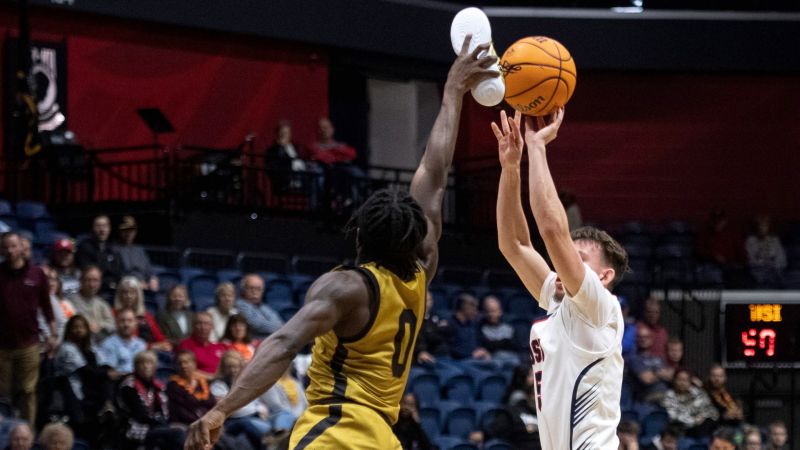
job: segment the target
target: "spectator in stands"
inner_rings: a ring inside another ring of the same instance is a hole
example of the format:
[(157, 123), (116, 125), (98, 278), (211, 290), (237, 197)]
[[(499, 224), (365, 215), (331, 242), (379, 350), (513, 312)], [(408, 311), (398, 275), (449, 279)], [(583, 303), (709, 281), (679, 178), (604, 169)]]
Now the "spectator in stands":
[(668, 388), (666, 382), (672, 377), (673, 373), (667, 369), (664, 360), (660, 357), (652, 353), (652, 335), (650, 329), (645, 327), (637, 327), (637, 353), (629, 358), (626, 364), (628, 375), (632, 381), (635, 396), (638, 401), (658, 403), (662, 400)]
[(490, 360), (491, 356), (487, 350), (479, 346), (478, 307), (478, 300), (472, 294), (462, 293), (458, 297), (452, 323), (453, 331), (450, 340), (451, 355), (455, 359), (460, 360), (468, 358), (472, 358), (482, 360)]
[(72, 450), (74, 443), (74, 435), (72, 430), (64, 423), (55, 422), (46, 425), (42, 430), (39, 437), (40, 448), (43, 450)]
[(651, 444), (644, 447), (645, 450), (679, 450), (678, 443), (683, 434), (680, 426), (676, 424), (671, 424), (664, 428), (664, 429), (660, 434), (653, 438), (653, 440)]
[(108, 303), (97, 294), (101, 290), (102, 271), (96, 266), (89, 265), (83, 269), (81, 275), (81, 283), (79, 292), (70, 298), (70, 302), (74, 305), (76, 312), (84, 316), (89, 322), (92, 333), (96, 338), (100, 339), (113, 333), (115, 326), (113, 315)]
[(165, 309), (158, 312), (156, 317), (158, 326), (169, 341), (174, 345), (189, 336), (194, 319), (194, 315), (189, 309), (189, 301), (188, 292), (185, 285), (179, 284), (170, 289), (167, 295), (167, 300)]
[(100, 269), (102, 276), (102, 287), (101, 292), (109, 294), (116, 288), (116, 284), (121, 274), (121, 264), (119, 256), (109, 241), (111, 230), (110, 220), (108, 216), (104, 215), (99, 215), (93, 220), (92, 236), (79, 243), (75, 257), (77, 266), (83, 271), (86, 266), (91, 265), (96, 266)]
[(197, 367), (196, 356), (189, 350), (180, 350), (176, 356), (176, 363), (177, 373), (170, 377), (166, 389), (168, 401), (168, 409), (170, 413), (170, 421), (187, 425), (197, 420), (216, 404), (216, 400), (210, 392), (209, 383), (205, 377), (201, 376), (196, 372)]
[(178, 350), (188, 350), (194, 353), (196, 357), (198, 373), (207, 378), (213, 378), (217, 370), (222, 355), (226, 350), (226, 345), (219, 343), (214, 343), (210, 341), (210, 334), (213, 327), (211, 316), (205, 312), (199, 312), (194, 316), (193, 331), (192, 335), (183, 340), (178, 346)]
[(630, 314), (630, 305), (627, 299), (621, 296), (616, 296), (620, 304), (624, 322), (624, 328), (622, 344), (622, 354), (624, 358), (627, 358), (636, 352), (636, 321)]
[(92, 337), (88, 322), (82, 315), (74, 315), (68, 322), (65, 328), (64, 340), (55, 356), (54, 365), (54, 373), (56, 377), (66, 380), (65, 385), (58, 386), (61, 392), (67, 414), (71, 423), (82, 438), (92, 438), (96, 433), (97, 416), (101, 409), (111, 410), (111, 401), (114, 388), (110, 376), (110, 368), (99, 365), (97, 352), (92, 343)]
[(769, 440), (766, 446), (766, 450), (788, 450), (791, 448), (788, 442), (788, 432), (785, 423), (781, 421), (775, 421), (769, 424)]
[(137, 278), (145, 285), (143, 286), (152, 291), (158, 291), (159, 286), (158, 279), (155, 275), (149, 257), (143, 247), (134, 243), (137, 233), (137, 224), (134, 217), (128, 215), (123, 217), (122, 221), (118, 227), (120, 235), (120, 243), (113, 248), (119, 257), (121, 271), (121, 275), (126, 276), (132, 276)]
[[(54, 271), (50, 267), (41, 266), (48, 280), (48, 287), (50, 295), (50, 301), (56, 326), (58, 332), (57, 337), (59, 343), (63, 337), (64, 327), (68, 319), (67, 314), (70, 313), (70, 317), (74, 313), (74, 309), (68, 301), (64, 299), (60, 291), (60, 282)], [(50, 329), (42, 311), (38, 310), (37, 315), (37, 319), (39, 327), (40, 339), (43, 343), (50, 337)], [(66, 303), (66, 307), (62, 307), (62, 301)]]
[(48, 278), (51, 299), (55, 299), (59, 308), (64, 316), (66, 320), (77, 314), (75, 306), (67, 299), (67, 296), (63, 290), (62, 282), (56, 271), (51, 268), (45, 272)]
[(24, 422), (19, 422), (11, 430), (9, 434), (9, 445), (5, 448), (8, 450), (30, 450), (33, 448), (34, 438), (33, 432), (28, 424)]
[(292, 376), (292, 367), (290, 366), (280, 379), (266, 392), (260, 398), (261, 402), (266, 405), (269, 412), (268, 420), (275, 431), (285, 430), (290, 431), (298, 418), (307, 409), (308, 405), (303, 385), (296, 377)]
[(739, 402), (731, 395), (726, 386), (727, 377), (725, 369), (720, 364), (714, 364), (710, 369), (708, 378), (705, 385), (705, 389), (712, 403), (717, 410), (722, 424), (735, 427), (741, 424), (744, 419), (743, 410)]
[(75, 261), (75, 247), (73, 241), (67, 238), (63, 238), (56, 241), (52, 250), (51, 257), (51, 266), (56, 272), (62, 284), (64, 295), (68, 297), (77, 293), (80, 287), (80, 272), (76, 266)]
[(240, 298), (236, 301), (235, 305), (240, 314), (244, 316), (248, 323), (253, 334), (254, 338), (262, 340), (278, 330), (284, 323), (280, 315), (270, 306), (263, 302), (264, 288), (264, 280), (258, 274), (247, 274), (242, 278), (240, 286)]
[(246, 320), (243, 316), (237, 314), (230, 317), (223, 336), (221, 343), (225, 345), (228, 349), (235, 350), (241, 354), (245, 362), (249, 362), (252, 358), (259, 343), (259, 342), (251, 337), (249, 326)]
[(337, 205), (346, 208), (358, 202), (359, 192), (356, 181), (365, 177), (363, 171), (353, 164), (357, 156), (356, 150), (350, 146), (334, 139), (335, 129), (329, 118), (321, 118), (318, 122), (318, 140), (310, 147), (311, 159), (324, 165), (327, 169), (331, 185)]
[(0, 395), (10, 399), (13, 406), (19, 409), (23, 419), (33, 424), (36, 416), (36, 389), (40, 365), (40, 341), (37, 311), (41, 308), (52, 335), (46, 341), (46, 351), (51, 354), (56, 349), (58, 332), (50, 300), (48, 280), (42, 269), (28, 262), (25, 258), (19, 236), (13, 232), (7, 232), (0, 237), (0, 252), (5, 260), (0, 265)]
[(637, 422), (629, 420), (622, 420), (617, 427), (617, 434), (619, 441), (619, 450), (639, 450), (639, 445), (638, 436), (640, 429)]
[(759, 288), (775, 288), (780, 286), (782, 277), (787, 265), (786, 252), (778, 236), (772, 232), (770, 218), (765, 215), (761, 215), (756, 218), (756, 232), (748, 237), (745, 242), (745, 247), (750, 271)]
[(744, 432), (743, 445), (743, 450), (762, 450), (761, 433), (757, 427), (752, 427)]
[(735, 429), (727, 427), (719, 427), (713, 434), (709, 446), (709, 450), (737, 450), (737, 432)]
[(400, 403), (400, 409), (398, 419), (392, 428), (394, 433), (397, 437), (403, 449), (433, 450), (434, 448), (422, 427), (417, 406), (418, 402), (415, 394), (409, 392), (404, 395)]
[(134, 371), (134, 359), (137, 354), (147, 349), (147, 343), (141, 338), (135, 335), (137, 326), (136, 312), (130, 308), (124, 308), (117, 311), (116, 320), (116, 333), (104, 339), (99, 347), (99, 356), (100, 364), (111, 368), (111, 377), (115, 379), (122, 375), (128, 374)]
[(211, 336), (212, 341), (217, 342), (221, 340), (230, 317), (239, 313), (235, 307), (236, 293), (234, 285), (230, 282), (222, 282), (217, 287), (215, 291), (215, 305), (206, 310), (211, 315), (214, 325)]
[(19, 237), (22, 248), (22, 253), (25, 260), (32, 263), (36, 265), (36, 261), (33, 261), (32, 246), (33, 235), (29, 231), (23, 230), (18, 233)]
[(744, 241), (740, 233), (731, 227), (727, 216), (724, 210), (719, 209), (712, 211), (708, 225), (705, 230), (698, 237), (698, 244), (697, 253), (700, 259), (720, 265), (723, 269), (724, 283), (727, 288), (738, 288), (745, 287), (751, 284), (748, 271), (742, 266), (745, 260)]
[(415, 361), (419, 364), (435, 364), (438, 358), (449, 358), (450, 354), (449, 341), (449, 337), (452, 332), (452, 328), (448, 322), (434, 313), (433, 308), (434, 300), (431, 293), (427, 291), (426, 302), (426, 310), (424, 319), (417, 340), (415, 348)]
[(538, 424), (534, 394), (534, 374), (529, 365), (515, 367), (511, 381), (504, 395), (502, 402), (508, 409), (513, 419), (509, 432), (509, 441), (518, 448), (539, 448)]
[(665, 327), (660, 324), (661, 316), (661, 301), (653, 296), (645, 300), (642, 318), (637, 324), (637, 328), (645, 328), (650, 331), (652, 342), (650, 353), (661, 358), (662, 360), (666, 360), (666, 346), (669, 336)]
[(180, 428), (169, 426), (169, 419), (168, 402), (163, 384), (154, 377), (157, 363), (157, 358), (154, 352), (147, 350), (136, 355), (134, 362), (134, 373), (125, 377), (122, 381), (118, 390), (117, 403), (120, 407), (119, 416), (122, 427), (121, 432), (121, 448), (128, 450), (136, 449), (143, 444), (148, 450), (157, 447), (163, 449), (181, 449), (185, 438), (185, 432)]
[(172, 345), (166, 338), (160, 329), (156, 320), (149, 311), (146, 310), (144, 304), (144, 295), (141, 282), (137, 277), (127, 276), (122, 278), (118, 286), (114, 299), (114, 309), (115, 313), (123, 309), (132, 309), (136, 314), (137, 325), (135, 335), (141, 338), (147, 343), (149, 348), (167, 352), (172, 351)]
[[(245, 433), (253, 448), (260, 448), (263, 437), (272, 430), (271, 425), (266, 420), (268, 416), (267, 408), (257, 399), (230, 415), (225, 424), (225, 433), (234, 436)], [(245, 363), (240, 354), (235, 351), (226, 351), (220, 363), (217, 378), (211, 385), (211, 392), (218, 401), (226, 396), (243, 368)]]
[(681, 424), (689, 437), (700, 438), (710, 435), (715, 426), (719, 415), (704, 391), (692, 385), (690, 373), (686, 370), (678, 370), (675, 375), (672, 389), (667, 392), (663, 401), (663, 406), (669, 415), (671, 421)]
[[(317, 203), (316, 199), (323, 187), (324, 179), (323, 171), (316, 163), (303, 160), (299, 152), (292, 142), (292, 133), (291, 124), (285, 120), (278, 122), (275, 141), (266, 151), (266, 166), (270, 173), (273, 188), (278, 192), (285, 192), (300, 189), (306, 186), (310, 195), (309, 200), (312, 208), (315, 208)], [(306, 177), (289, 175), (292, 172), (304, 172)]]
[(483, 302), (484, 315), (480, 327), (480, 345), (490, 353), (493, 361), (506, 362), (516, 365), (520, 363), (519, 358), (515, 351), (514, 328), (510, 325), (502, 321), (503, 313), (502, 306), (498, 298), (490, 295), (485, 298)]

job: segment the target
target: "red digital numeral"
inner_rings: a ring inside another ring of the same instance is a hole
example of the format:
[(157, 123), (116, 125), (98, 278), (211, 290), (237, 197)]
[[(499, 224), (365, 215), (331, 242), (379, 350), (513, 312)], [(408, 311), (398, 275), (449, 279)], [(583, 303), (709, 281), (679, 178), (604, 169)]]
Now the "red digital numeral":
[[(758, 334), (755, 329), (751, 329), (746, 332), (742, 331), (742, 343), (747, 347), (754, 347), (757, 345), (757, 341), (749, 337), (754, 337)], [(744, 355), (750, 357), (755, 356), (755, 348), (745, 348)]]
[(759, 347), (766, 350), (767, 356), (774, 356), (775, 352), (775, 344), (776, 332), (772, 329), (762, 329), (759, 334)]

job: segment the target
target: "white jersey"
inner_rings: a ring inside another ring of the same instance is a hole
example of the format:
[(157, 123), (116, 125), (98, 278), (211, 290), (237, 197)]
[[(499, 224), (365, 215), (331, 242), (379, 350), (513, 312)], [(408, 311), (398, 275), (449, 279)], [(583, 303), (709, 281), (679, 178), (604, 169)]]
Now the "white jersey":
[(615, 432), (620, 419), (620, 399), (624, 365), (621, 348), (624, 325), (620, 306), (615, 297), (604, 287), (596, 274), (585, 264), (585, 277), (579, 292), (572, 297), (565, 295), (561, 302), (554, 301), (556, 274), (552, 272), (544, 282), (539, 300), (540, 306), (548, 312), (547, 317), (533, 323), (530, 335), (540, 439), (543, 450), (617, 450), (619, 442)]

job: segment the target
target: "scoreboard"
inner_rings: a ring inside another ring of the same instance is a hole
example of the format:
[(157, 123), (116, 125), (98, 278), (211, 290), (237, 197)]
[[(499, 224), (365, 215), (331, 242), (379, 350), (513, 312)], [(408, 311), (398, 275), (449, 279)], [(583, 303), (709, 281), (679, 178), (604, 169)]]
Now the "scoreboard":
[(722, 366), (734, 368), (753, 367), (757, 368), (790, 367), (800, 367), (800, 302), (771, 300), (760, 297), (756, 300), (740, 299), (734, 302), (727, 302), (723, 300), (721, 304), (720, 327), (722, 334)]

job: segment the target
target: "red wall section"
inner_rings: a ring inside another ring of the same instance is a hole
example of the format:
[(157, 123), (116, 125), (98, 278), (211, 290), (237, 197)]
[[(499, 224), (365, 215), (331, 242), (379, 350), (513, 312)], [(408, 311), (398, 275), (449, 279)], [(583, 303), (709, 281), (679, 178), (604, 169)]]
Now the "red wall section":
[[(82, 143), (91, 148), (145, 144), (152, 142), (151, 134), (135, 113), (138, 107), (159, 107), (172, 122), (177, 132), (162, 136), (161, 142), (168, 145), (183, 144), (226, 147), (237, 146), (249, 132), (257, 133), (256, 147), (261, 150), (271, 141), (276, 121), (285, 118), (293, 121), (296, 143), (306, 143), (314, 139), (317, 118), (328, 113), (328, 62), (312, 49), (281, 43), (250, 40), (236, 37), (198, 33), (83, 16), (60, 17), (35, 11), (30, 19), (34, 39), (47, 40), (66, 39), (68, 50), (68, 122)], [(0, 22), (0, 45), (8, 31), (16, 26), (16, 18), (6, 15)]]
[[(800, 77), (782, 76), (585, 73), (579, 75), (576, 93), (567, 108), (565, 121), (556, 141), (549, 146), (548, 157), (558, 189), (575, 191), (585, 219), (612, 223), (630, 219), (655, 220), (682, 218), (698, 221), (704, 219), (711, 208), (721, 206), (738, 219), (750, 219), (755, 213), (766, 212), (778, 218), (800, 219)], [(469, 159), (485, 157), (495, 159), (496, 143), (488, 125), (497, 115), (496, 111), (480, 106), (469, 100), (463, 118), (458, 157), (462, 164)]]

